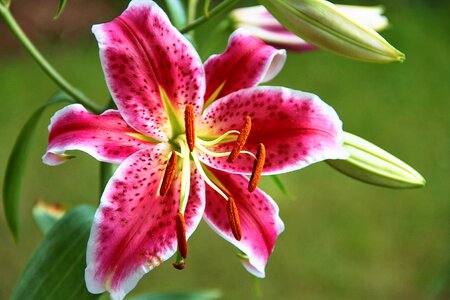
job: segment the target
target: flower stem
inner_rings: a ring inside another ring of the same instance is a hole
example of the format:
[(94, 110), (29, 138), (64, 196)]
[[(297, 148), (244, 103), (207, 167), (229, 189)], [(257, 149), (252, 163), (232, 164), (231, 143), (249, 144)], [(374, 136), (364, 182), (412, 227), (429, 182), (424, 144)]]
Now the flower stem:
[(189, 24), (190, 23), (195, 19), (198, 3), (198, 0), (189, 0), (187, 16), (187, 20)]
[(236, 4), (239, 0), (227, 0), (223, 1), (208, 12), (207, 16), (204, 15), (192, 21), (187, 25), (180, 29), (179, 31), (184, 34), (194, 29), (200, 25), (206, 22), (211, 18), (222, 12), (226, 11), (228, 9), (232, 6)]
[(101, 196), (108, 182), (114, 173), (117, 167), (116, 165), (109, 163), (104, 162), (100, 162), (100, 177), (99, 194), (101, 198)]
[(10, 4), (10, 0), (4, 0), (2, 1), (4, 6), (7, 8), (9, 8)]
[(0, 14), (9, 28), (32, 57), (35, 61), (50, 78), (64, 91), (69, 95), (73, 97), (75, 101), (83, 105), (87, 108), (96, 113), (101, 113), (101, 107), (94, 103), (81, 92), (74, 87), (61, 75), (53, 67), (42, 55), (26, 35), (11, 13), (7, 6), (8, 2), (5, 4), (0, 4)]

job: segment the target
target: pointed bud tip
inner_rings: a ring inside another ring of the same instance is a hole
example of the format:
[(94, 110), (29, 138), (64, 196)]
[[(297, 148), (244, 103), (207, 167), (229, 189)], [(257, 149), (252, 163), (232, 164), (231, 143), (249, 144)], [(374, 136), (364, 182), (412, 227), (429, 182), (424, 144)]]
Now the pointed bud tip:
[[(337, 6), (328, 1), (322, 0), (259, 0), (278, 21), (286, 28), (290, 31), (311, 44), (343, 56), (357, 60), (375, 63), (383, 63), (400, 62), (404, 61), (405, 57), (402, 53), (397, 50), (371, 27), (365, 24), (361, 17), (354, 16), (350, 13), (344, 11)], [(381, 13), (377, 13), (378, 18)]]
[(350, 155), (346, 160), (330, 160), (326, 162), (330, 165), (341, 172), (351, 177), (367, 183), (391, 188), (402, 189), (419, 188), (424, 186), (427, 183), (423, 176), (410, 166), (391, 154), (377, 146), (355, 135), (345, 132), (344, 135), (344, 147)]
[(398, 50), (396, 48), (397, 58), (396, 56), (396, 61), (402, 63), (406, 60), (406, 55)]

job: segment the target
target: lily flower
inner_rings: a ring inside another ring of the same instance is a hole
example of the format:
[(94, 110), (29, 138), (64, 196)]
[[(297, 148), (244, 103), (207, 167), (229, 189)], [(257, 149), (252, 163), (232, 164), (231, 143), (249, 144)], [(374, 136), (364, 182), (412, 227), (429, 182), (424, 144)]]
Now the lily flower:
[(87, 249), (86, 285), (90, 293), (101, 293), (108, 289), (112, 299), (121, 299), (134, 288), (142, 276), (178, 252), (175, 268), (183, 268), (187, 252), (187, 241), (198, 225), (202, 217), (215, 232), (234, 245), (249, 258), (242, 263), (249, 272), (258, 277), (265, 277), (264, 269), (277, 237), (284, 229), (276, 202), (256, 186), (261, 175), (282, 173), (299, 169), (317, 161), (344, 158), (342, 124), (334, 110), (315, 95), (280, 87), (257, 87), (259, 83), (269, 80), (280, 71), (285, 60), (285, 51), (275, 49), (243, 30), (236, 31), (231, 37), (224, 53), (210, 57), (204, 65), (192, 45), (171, 24), (165, 13), (152, 1), (134, 0), (122, 14), (111, 22), (94, 26), (93, 31), (99, 43), (101, 61), (108, 87), (119, 110), (109, 110), (100, 115), (92, 114), (79, 104), (70, 105), (57, 112), (51, 121), (48, 149), (42, 160), (47, 164), (56, 165), (67, 161), (66, 150), (82, 150), (102, 162), (120, 164), (105, 189), (94, 219)]
[[(306, 41), (288, 30), (274, 17), (270, 13), (263, 5), (234, 9), (230, 14), (236, 28), (244, 28), (248, 30), (254, 35), (269, 44), (275, 47), (298, 52), (304, 52), (318, 49), (318, 47)], [(336, 4), (335, 6), (338, 10), (352, 18), (352, 19), (373, 29), (378, 32), (384, 30), (388, 25), (388, 19), (382, 15), (385, 9), (381, 6), (362, 6), (344, 5)]]

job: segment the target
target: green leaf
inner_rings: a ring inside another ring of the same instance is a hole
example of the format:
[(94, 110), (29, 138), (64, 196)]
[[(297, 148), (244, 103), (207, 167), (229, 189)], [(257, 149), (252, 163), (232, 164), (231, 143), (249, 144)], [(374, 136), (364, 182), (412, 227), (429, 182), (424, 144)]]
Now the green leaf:
[(291, 197), (291, 195), (288, 191), (284, 184), (278, 175), (272, 175), (270, 176), (269, 176), (273, 181), (278, 188), (285, 196), (290, 197)]
[(102, 194), (103, 194), (105, 188), (110, 179), (113, 175), (115, 171), (118, 167), (118, 165), (109, 163), (101, 162), (100, 163), (100, 188), (99, 193), (100, 199)]
[(20, 132), (11, 153), (7, 165), (3, 185), (3, 201), (5, 217), (9, 227), (16, 241), (18, 240), (19, 206), (20, 198), (24, 175), (26, 170), (27, 160), (30, 150), (32, 147), (32, 140), (34, 136), (37, 125), (46, 107), (53, 104), (66, 102), (73, 103), (72, 98), (63, 92), (59, 92), (47, 101), (48, 102), (36, 110), (29, 118)]
[(208, 291), (188, 291), (156, 293), (131, 297), (130, 300), (205, 300), (220, 299), (221, 295), (220, 291), (214, 290)]
[(170, 19), (176, 28), (180, 28), (185, 25), (186, 25), (186, 13), (182, 1), (176, 0), (166, 0), (167, 12), (170, 17)]
[(42, 200), (38, 200), (33, 207), (32, 213), (35, 220), (38, 225), (44, 234), (48, 232), (58, 220), (62, 218), (67, 211), (61, 205), (57, 204), (48, 203)]
[(31, 299), (44, 299), (48, 300), (73, 299), (79, 300), (90, 299), (98, 299), (100, 295), (95, 295), (91, 294), (86, 290), (84, 278), (84, 272), (86, 260), (86, 247), (95, 210), (91, 206), (82, 205), (70, 211), (52, 227), (31, 258), (20, 277), (17, 285), (11, 297), (11, 300)]
[(54, 19), (55, 19), (59, 18), (63, 11), (66, 5), (67, 1), (68, 0), (60, 0), (59, 3), (58, 9), (54, 17)]

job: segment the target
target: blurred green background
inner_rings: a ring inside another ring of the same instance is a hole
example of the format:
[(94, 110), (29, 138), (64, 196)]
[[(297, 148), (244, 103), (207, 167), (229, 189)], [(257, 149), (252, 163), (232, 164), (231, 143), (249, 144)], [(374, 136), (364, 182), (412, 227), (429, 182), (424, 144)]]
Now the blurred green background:
[[(417, 169), (428, 181), (426, 187), (418, 190), (391, 190), (363, 184), (338, 173), (322, 162), (302, 170), (281, 176), (291, 194), (292, 200), (280, 193), (270, 180), (263, 179), (261, 187), (274, 197), (279, 204), (286, 229), (280, 237), (267, 267), (267, 279), (257, 281), (247, 274), (235, 255), (236, 250), (216, 235), (203, 223), (190, 241), (190, 256), (187, 268), (182, 272), (174, 270), (169, 262), (145, 276), (133, 293), (155, 291), (218, 288), (224, 293), (224, 299), (426, 299), (450, 299), (450, 197), (449, 181), (450, 123), (449, 119), (450, 71), (450, 7), (448, 1), (382, 1), (362, 1), (366, 4), (384, 4), (392, 26), (382, 34), (407, 56), (404, 64), (380, 65), (360, 63), (320, 51), (303, 54), (289, 53), (287, 63), (281, 74), (270, 83), (315, 93), (335, 108), (344, 122), (344, 129), (364, 137), (394, 154)], [(76, 153), (78, 158), (58, 167), (49, 167), (42, 164), (40, 158), (45, 151), (49, 118), (57, 108), (52, 107), (39, 125), (25, 181), (21, 207), (21, 239), (15, 244), (5, 224), (2, 207), (0, 211), (0, 299), (6, 299), (10, 294), (21, 271), (43, 237), (30, 213), (33, 203), (39, 197), (47, 201), (63, 203), (70, 207), (83, 203), (97, 204), (98, 198), (98, 162), (83, 153)], [(99, 102), (106, 103), (107, 91), (99, 61), (96, 42), (90, 32), (91, 24), (108, 21), (126, 6), (126, 0), (111, 5), (112, 1), (70, 1), (60, 20), (50, 20), (58, 1), (42, 1), (46, 5), (17, 0), (12, 5), (21, 22), (49, 60), (75, 85)], [(2, 22), (0, 26), (0, 170), (4, 173), (8, 156), (19, 131), (29, 115), (58, 89), (43, 73), (10, 35)], [(211, 24), (200, 28), (198, 42), (202, 56), (222, 51), (226, 35), (214, 34), (224, 38), (216, 44), (211, 37)]]

